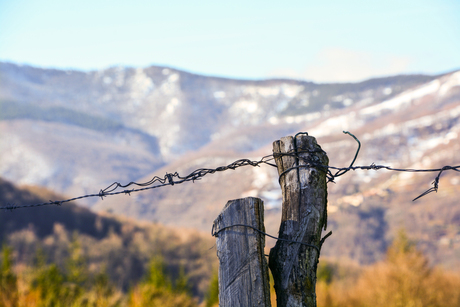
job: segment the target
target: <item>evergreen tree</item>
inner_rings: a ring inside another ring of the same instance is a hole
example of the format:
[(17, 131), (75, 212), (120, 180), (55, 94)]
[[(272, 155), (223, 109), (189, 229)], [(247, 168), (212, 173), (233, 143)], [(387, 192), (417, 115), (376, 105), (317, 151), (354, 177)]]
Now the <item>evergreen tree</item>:
[[(173, 289), (169, 278), (166, 273), (166, 268), (162, 256), (155, 256), (151, 259), (149, 268), (145, 280), (133, 289), (130, 294), (128, 306), (133, 307), (164, 306), (162, 307), (192, 307), (196, 306), (194, 300), (186, 292), (179, 293)], [(182, 280), (179, 284), (183, 284)]]
[(180, 266), (178, 278), (176, 279), (174, 289), (176, 293), (181, 293), (190, 294), (191, 291), (189, 286), (188, 283), (188, 279), (185, 273), (184, 268), (183, 266)]
[(152, 258), (150, 262), (148, 272), (146, 278), (146, 283), (153, 287), (158, 289), (162, 289), (171, 290), (172, 288), (171, 282), (166, 273), (166, 267), (164, 261), (162, 257), (157, 255)]
[(18, 297), (17, 278), (13, 270), (13, 266), (11, 256), (11, 249), (7, 246), (3, 244), (2, 251), (2, 259), (0, 275), (0, 307), (14, 307), (18, 306)]
[(39, 291), (40, 295), (40, 301), (38, 305), (42, 307), (62, 306), (63, 295), (65, 291), (63, 289), (64, 277), (56, 264), (51, 264), (50, 266), (38, 268), (38, 274), (33, 283), (34, 288)]
[(75, 232), (72, 237), (72, 240), (69, 245), (69, 257), (66, 262), (67, 280), (75, 284), (80, 287), (84, 286), (84, 285), (88, 279), (88, 271), (87, 262), (83, 254), (80, 243), (78, 239), (78, 234)]
[(36, 277), (33, 283), (33, 288), (39, 291), (41, 300), (38, 306), (45, 307), (53, 307), (81, 306), (85, 304), (82, 300), (85, 293), (85, 288), (88, 277), (88, 269), (78, 240), (78, 236), (74, 234), (68, 248), (69, 252), (69, 256), (66, 260), (66, 273), (62, 272), (60, 268), (55, 264), (47, 265), (43, 251), (38, 250), (35, 263)]
[(212, 277), (206, 298), (206, 307), (213, 307), (218, 305), (219, 301), (219, 291), (218, 278), (218, 274), (216, 271), (212, 276)]

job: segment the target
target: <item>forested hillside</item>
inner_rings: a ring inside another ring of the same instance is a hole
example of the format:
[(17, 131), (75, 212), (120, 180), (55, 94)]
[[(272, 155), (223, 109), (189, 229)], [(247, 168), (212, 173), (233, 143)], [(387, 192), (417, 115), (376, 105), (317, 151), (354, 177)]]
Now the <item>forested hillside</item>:
[[(106, 214), (97, 214), (85, 208), (72, 204), (42, 207), (0, 212), (0, 237), (3, 243), (3, 266), (5, 271), (8, 263), (15, 263), (16, 273), (23, 277), (20, 280), (25, 283), (31, 282), (29, 279), (35, 280), (29, 285), (21, 285), (30, 290), (18, 289), (31, 295), (45, 295), (50, 301), (53, 295), (63, 295), (61, 292), (75, 291), (66, 299), (83, 302), (78, 300), (91, 299), (87, 296), (96, 295), (98, 291), (109, 291), (105, 295), (109, 300), (125, 302), (128, 294), (134, 297), (132, 299), (141, 299), (144, 283), (162, 283), (165, 299), (182, 295), (185, 303), (188, 299), (191, 307), (197, 301), (202, 300), (207, 293), (212, 273), (217, 269), (214, 241), (209, 234), (208, 236), (191, 229), (176, 229), (153, 223), (141, 223)], [(37, 187), (24, 187), (20, 189), (0, 178), (0, 203), (20, 202), (24, 204), (42, 202), (63, 197)], [(46, 291), (57, 291), (62, 294), (54, 294)], [(66, 288), (69, 283), (74, 286)], [(134, 302), (130, 306), (137, 306)]]

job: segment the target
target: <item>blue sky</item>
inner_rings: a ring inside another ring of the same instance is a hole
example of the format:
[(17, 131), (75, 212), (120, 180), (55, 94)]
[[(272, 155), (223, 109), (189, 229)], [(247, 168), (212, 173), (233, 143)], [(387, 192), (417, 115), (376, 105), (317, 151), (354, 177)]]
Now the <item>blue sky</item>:
[(0, 0), (0, 60), (45, 67), (88, 70), (118, 65), (141, 67), (152, 65), (169, 66), (201, 74), (236, 78), (255, 79), (275, 77), (286, 77), (325, 82), (357, 81), (372, 77), (405, 73), (440, 73), (460, 68), (460, 0), (338, 1), (334, 0), (316, 1), (305, 0), (299, 1), (185, 1), (181, 0), (155, 1), (80, 0), (76, 1), (58, 0)]

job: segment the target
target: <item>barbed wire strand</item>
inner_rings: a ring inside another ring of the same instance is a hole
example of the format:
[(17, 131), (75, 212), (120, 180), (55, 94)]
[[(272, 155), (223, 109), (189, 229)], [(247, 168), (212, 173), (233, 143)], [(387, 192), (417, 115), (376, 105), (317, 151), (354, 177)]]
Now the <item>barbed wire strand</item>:
[[(266, 164), (273, 167), (277, 166), (269, 162), (280, 156), (291, 156), (302, 160), (306, 164), (291, 167), (279, 175), (281, 177), (289, 171), (295, 169), (316, 167), (323, 170), (327, 173), (328, 182), (334, 182), (334, 179), (342, 175), (351, 170), (376, 170), (385, 169), (390, 171), (405, 172), (438, 172), (433, 182), (433, 186), (412, 200), (414, 201), (430, 193), (439, 191), (439, 180), (442, 173), (451, 170), (460, 172), (460, 165), (456, 166), (445, 166), (441, 168), (433, 169), (410, 169), (394, 168), (389, 166), (372, 164), (368, 166), (354, 166), (358, 154), (361, 147), (361, 143), (354, 135), (347, 131), (342, 131), (355, 139), (358, 143), (358, 147), (353, 160), (349, 167), (337, 167), (319, 164), (309, 160), (301, 156), (302, 153), (312, 153), (312, 151), (296, 149), (286, 153), (276, 153), (262, 157), (259, 161), (252, 161), (248, 159), (239, 159), (225, 166), (221, 166), (214, 169), (208, 168), (200, 168), (183, 177), (178, 172), (170, 173), (166, 173), (164, 177), (155, 176), (150, 180), (144, 183), (130, 182), (124, 185), (116, 181), (98, 193), (84, 195), (63, 200), (46, 202), (33, 204), (17, 205), (15, 203), (0, 207), (0, 210), (7, 210), (11, 211), (15, 209), (37, 207), (51, 205), (61, 206), (62, 204), (86, 198), (97, 197), (103, 198), (109, 196), (121, 194), (129, 195), (133, 193), (149, 190), (171, 185), (180, 184), (186, 182), (199, 180), (207, 175), (228, 170), (234, 170), (239, 167), (248, 166), (258, 167), (262, 164)], [(134, 185), (141, 188), (125, 189)], [(335, 175), (331, 172), (336, 170)], [(125, 190), (116, 191), (121, 188)]]
[[(272, 155), (263, 156), (259, 161), (252, 161), (248, 159), (240, 159), (225, 166), (221, 166), (214, 169), (204, 168), (198, 169), (183, 177), (177, 172), (173, 173), (166, 173), (163, 178), (155, 176), (150, 180), (144, 183), (130, 182), (127, 184), (123, 185), (117, 182), (113, 183), (104, 189), (102, 189), (96, 194), (89, 194), (63, 200), (55, 201), (51, 200), (47, 202), (23, 205), (9, 204), (6, 206), (0, 207), (0, 210), (12, 210), (22, 208), (41, 207), (39, 206), (55, 205), (60, 206), (64, 203), (75, 201), (81, 199), (95, 197), (99, 197), (102, 199), (107, 196), (122, 194), (130, 195), (132, 193), (158, 188), (171, 185), (179, 184), (190, 181), (193, 182), (200, 179), (208, 174), (225, 171), (231, 169), (233, 170), (243, 166), (258, 166), (261, 164), (265, 164), (276, 167), (277, 166), (269, 162), (274, 159)], [(133, 185), (141, 187), (141, 188), (126, 189), (128, 187), (133, 186)], [(115, 191), (120, 188), (125, 189), (121, 191)], [(179, 180), (175, 180), (176, 177)]]

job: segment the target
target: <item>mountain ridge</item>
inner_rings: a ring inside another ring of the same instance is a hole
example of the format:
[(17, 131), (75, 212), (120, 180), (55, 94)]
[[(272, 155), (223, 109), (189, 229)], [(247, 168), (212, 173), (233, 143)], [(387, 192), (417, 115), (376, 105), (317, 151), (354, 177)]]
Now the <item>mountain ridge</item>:
[(373, 80), (386, 79), (401, 76), (425, 76), (437, 78), (460, 70), (460, 68), (432, 74), (416, 72), (412, 73), (407, 73), (387, 75), (375, 76), (356, 81), (332, 82), (319, 82), (312, 80), (283, 77), (251, 78), (245, 78), (229, 77), (209, 74), (204, 74), (187, 70), (182, 68), (168, 65), (161, 65), (153, 64), (144, 66), (114, 65), (102, 68), (96, 69), (61, 68), (57, 67), (40, 66), (28, 63), (18, 63), (10, 61), (0, 61), (0, 64), (13, 66), (30, 68), (39, 70), (43, 70), (65, 72), (73, 72), (88, 73), (120, 68), (127, 69), (139, 69), (137, 68), (145, 69), (151, 67), (155, 67), (161, 69), (167, 69), (184, 73), (200, 77), (218, 79), (230, 81), (232, 80), (245, 82), (250, 81), (288, 81), (303, 82), (317, 84), (357, 84)]

